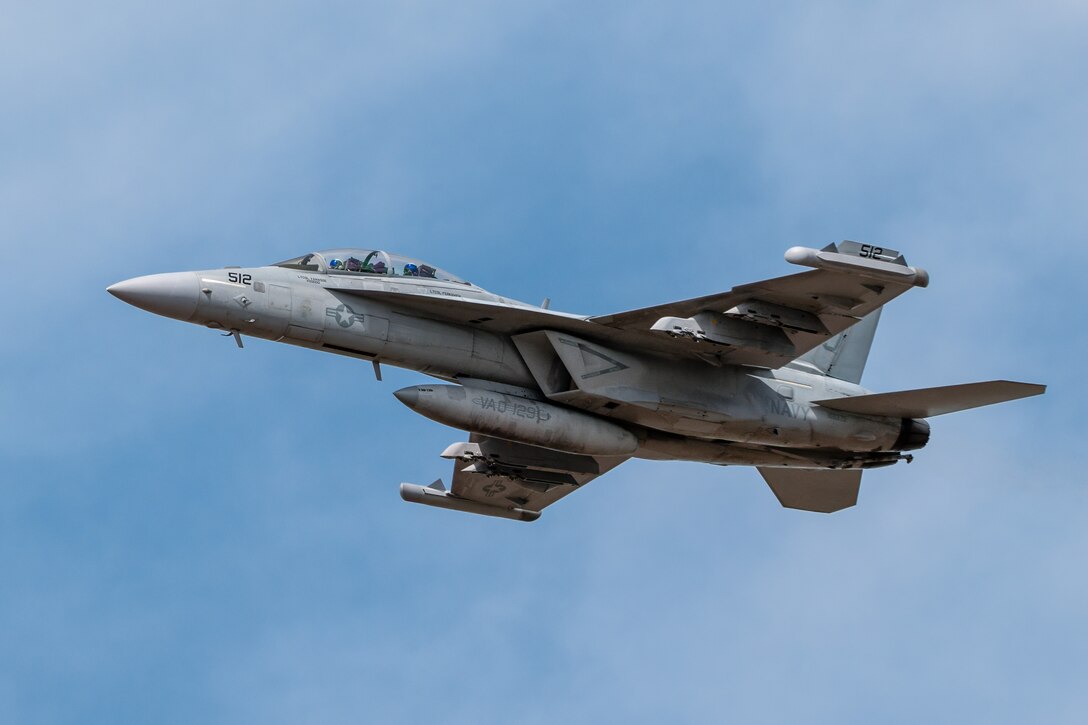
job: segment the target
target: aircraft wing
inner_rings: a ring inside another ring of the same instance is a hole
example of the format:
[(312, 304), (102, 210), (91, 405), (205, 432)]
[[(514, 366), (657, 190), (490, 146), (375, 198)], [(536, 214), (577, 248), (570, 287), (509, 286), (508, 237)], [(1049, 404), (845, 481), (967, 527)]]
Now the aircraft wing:
[(840, 333), (913, 287), (928, 285), (928, 274), (923, 270), (907, 266), (904, 257), (897, 251), (847, 241), (818, 250), (795, 247), (786, 252), (786, 261), (817, 268), (811, 271), (738, 286), (727, 292), (592, 318), (591, 322), (623, 330), (651, 332), (668, 335), (726, 363), (747, 364), (777, 368), (801, 356)]
[(583, 317), (537, 308), (507, 300), (492, 300), (370, 287), (340, 287), (337, 291), (383, 302), (404, 310), (507, 335), (538, 330), (567, 332), (588, 339), (632, 347), (664, 355), (696, 358), (715, 364), (738, 364), (777, 368), (791, 362), (834, 337), (912, 287), (928, 285), (927, 272), (907, 265), (902, 255), (893, 250), (845, 241), (819, 251), (797, 247), (786, 251), (787, 260), (816, 270), (739, 286), (726, 292), (603, 316)]
[(625, 461), (628, 457), (604, 457), (573, 454), (472, 434), (469, 442), (451, 445), (442, 455), (455, 461), (451, 490), (447, 491), (440, 480), (429, 486), (401, 484), (401, 496), (407, 501), (474, 513), (526, 521), (536, 520), (543, 509)]

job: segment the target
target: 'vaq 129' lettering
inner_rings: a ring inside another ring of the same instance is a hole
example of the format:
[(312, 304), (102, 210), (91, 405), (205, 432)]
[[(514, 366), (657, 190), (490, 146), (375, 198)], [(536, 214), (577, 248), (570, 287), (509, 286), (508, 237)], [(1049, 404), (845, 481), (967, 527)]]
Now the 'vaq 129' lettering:
[(513, 403), (506, 400), (480, 396), (472, 399), (473, 404), (478, 406), (485, 410), (492, 410), (502, 414), (507, 414), (512, 416), (536, 421), (537, 423), (549, 421), (552, 415), (538, 406), (520, 403)]

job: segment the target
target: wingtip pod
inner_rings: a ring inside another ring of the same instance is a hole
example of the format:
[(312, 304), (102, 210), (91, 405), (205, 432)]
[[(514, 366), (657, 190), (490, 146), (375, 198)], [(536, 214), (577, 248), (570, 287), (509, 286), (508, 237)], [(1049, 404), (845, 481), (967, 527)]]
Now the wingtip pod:
[(540, 512), (517, 508), (504, 508), (496, 506), (491, 506), (460, 498), (440, 488), (432, 486), (424, 486), (408, 483), (400, 483), (400, 496), (404, 501), (447, 509), (526, 522), (536, 521), (540, 516)]
[(896, 283), (920, 287), (927, 287), (929, 283), (929, 274), (922, 268), (908, 266), (902, 254), (895, 250), (866, 244), (845, 241), (837, 245), (829, 245), (821, 250), (798, 246), (792, 247), (785, 252), (785, 260), (792, 264), (831, 271), (848, 272)]
[(818, 267), (818, 250), (800, 246), (793, 246), (786, 251), (784, 257), (787, 262), (801, 266)]

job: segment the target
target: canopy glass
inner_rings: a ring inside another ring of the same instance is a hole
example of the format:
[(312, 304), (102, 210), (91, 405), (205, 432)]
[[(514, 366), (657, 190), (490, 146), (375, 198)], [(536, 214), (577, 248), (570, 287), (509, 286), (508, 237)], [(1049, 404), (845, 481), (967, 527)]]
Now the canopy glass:
[(374, 275), (432, 279), (463, 284), (470, 283), (443, 270), (416, 259), (401, 256), (378, 250), (348, 248), (329, 250), (311, 253), (277, 263), (276, 266), (319, 273), (359, 275)]

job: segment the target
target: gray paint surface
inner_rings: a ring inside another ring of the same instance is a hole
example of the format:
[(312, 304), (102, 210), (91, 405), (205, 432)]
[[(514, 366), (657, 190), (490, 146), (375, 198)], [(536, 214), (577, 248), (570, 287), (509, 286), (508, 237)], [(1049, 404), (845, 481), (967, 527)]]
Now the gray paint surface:
[(452, 487), (402, 487), (405, 500), (526, 521), (535, 520), (542, 509), (630, 457), (757, 466), (783, 506), (827, 513), (855, 504), (862, 470), (908, 461), (928, 440), (929, 426), (915, 419), (1043, 393), (1044, 386), (999, 381), (894, 393), (871, 393), (859, 385), (883, 305), (912, 288), (928, 286), (930, 276), (894, 250), (850, 241), (820, 249), (790, 248), (785, 259), (814, 270), (740, 286), (723, 293), (605, 316), (585, 317), (533, 306), (493, 294), (428, 264), (375, 250), (339, 250), (309, 254), (281, 265), (151, 275), (116, 283), (108, 291), (126, 302), (158, 314), (224, 331), (237, 339), (252, 336), (371, 361), (378, 375), (383, 364), (419, 371), (449, 384), (406, 387), (396, 397), (418, 413), (472, 433), (469, 444), (455, 444), (442, 455), (456, 461)]

